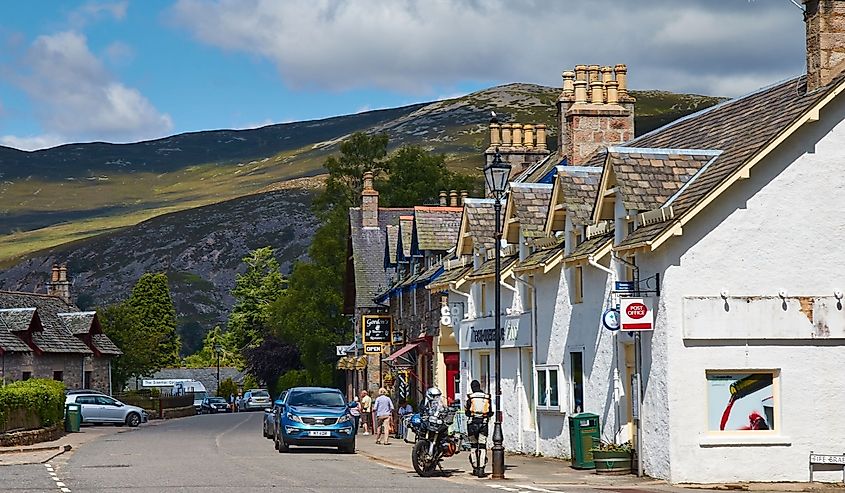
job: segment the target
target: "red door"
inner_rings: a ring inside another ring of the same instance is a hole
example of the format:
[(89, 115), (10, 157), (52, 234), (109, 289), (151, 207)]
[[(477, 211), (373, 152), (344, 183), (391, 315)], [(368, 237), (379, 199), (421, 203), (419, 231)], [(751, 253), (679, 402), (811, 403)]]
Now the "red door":
[(459, 384), (460, 373), (459, 368), (459, 353), (455, 352), (444, 353), (444, 361), (446, 368), (446, 393), (447, 401), (450, 403), (454, 401), (457, 393), (460, 393)]

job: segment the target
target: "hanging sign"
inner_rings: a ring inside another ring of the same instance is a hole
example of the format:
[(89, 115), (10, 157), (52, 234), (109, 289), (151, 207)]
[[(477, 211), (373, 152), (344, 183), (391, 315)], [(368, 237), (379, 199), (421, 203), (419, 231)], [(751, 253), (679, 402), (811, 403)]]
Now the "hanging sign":
[(366, 345), (375, 343), (382, 344), (390, 344), (392, 341), (392, 317), (388, 315), (363, 315), (362, 320), (363, 344)]
[(635, 281), (615, 281), (614, 292), (621, 293), (633, 293), (636, 289), (636, 285)]
[(619, 310), (615, 308), (607, 308), (602, 315), (602, 323), (605, 328), (612, 331), (617, 331), (620, 327), (620, 323)]
[(382, 345), (380, 344), (365, 344), (364, 346), (364, 350), (365, 354), (378, 354), (382, 353)]
[(622, 331), (648, 331), (653, 330), (653, 313), (650, 300), (639, 298), (622, 298), (620, 301), (620, 319)]

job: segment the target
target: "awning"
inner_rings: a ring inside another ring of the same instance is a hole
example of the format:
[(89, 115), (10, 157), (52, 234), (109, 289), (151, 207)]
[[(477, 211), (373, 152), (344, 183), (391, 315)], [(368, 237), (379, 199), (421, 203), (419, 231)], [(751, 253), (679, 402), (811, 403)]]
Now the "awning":
[(395, 362), (399, 358), (407, 354), (421, 344), (420, 342), (406, 344), (405, 346), (389, 355), (389, 356), (383, 359), (384, 362)]

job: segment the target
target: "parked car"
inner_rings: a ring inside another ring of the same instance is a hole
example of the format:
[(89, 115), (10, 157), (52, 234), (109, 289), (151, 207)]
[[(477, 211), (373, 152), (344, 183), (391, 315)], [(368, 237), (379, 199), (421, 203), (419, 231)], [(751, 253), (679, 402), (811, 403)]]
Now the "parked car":
[(106, 394), (100, 391), (89, 389), (69, 389), (65, 391), (66, 396), (67, 395), (82, 394), (93, 394), (106, 395)]
[(264, 409), (272, 407), (272, 404), (269, 392), (263, 389), (250, 389), (243, 394), (240, 410), (245, 411)]
[(346, 403), (343, 393), (336, 389), (312, 387), (297, 387), (289, 390), (283, 401), (277, 404), (274, 416), (274, 440), (276, 451), (286, 452), (291, 445), (304, 446), (327, 446), (336, 447), (344, 453), (355, 453), (355, 443), (354, 420), (350, 412), (350, 404)]
[(229, 405), (225, 399), (221, 397), (206, 397), (201, 401), (200, 408), (200, 414), (204, 414), (225, 413), (230, 411)]
[(279, 404), (284, 401), (287, 391), (283, 391), (273, 403), (272, 408), (265, 408), (263, 419), (263, 428), (262, 432), (264, 437), (270, 439), (275, 439), (274, 425), (275, 413)]
[(147, 413), (142, 408), (125, 404), (114, 398), (97, 393), (89, 393), (85, 394), (74, 394), (66, 396), (66, 403), (75, 403), (80, 405), (81, 418), (83, 423), (103, 423), (124, 424), (131, 427), (135, 427), (148, 420)]

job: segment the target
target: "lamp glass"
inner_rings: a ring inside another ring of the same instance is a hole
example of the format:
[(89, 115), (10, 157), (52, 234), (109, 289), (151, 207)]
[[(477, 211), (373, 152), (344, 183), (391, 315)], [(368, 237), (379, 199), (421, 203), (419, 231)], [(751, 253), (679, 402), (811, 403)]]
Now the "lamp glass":
[(499, 197), (505, 192), (510, 175), (511, 169), (511, 165), (501, 159), (498, 149), (497, 149), (492, 161), (489, 165), (484, 168), (484, 173), (488, 191), (495, 196)]

